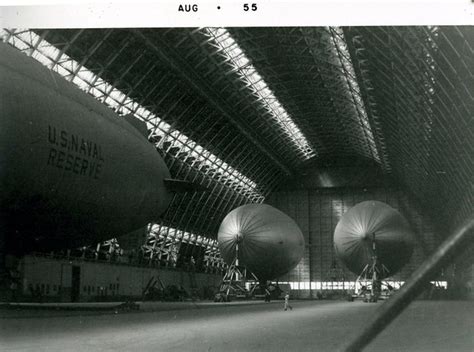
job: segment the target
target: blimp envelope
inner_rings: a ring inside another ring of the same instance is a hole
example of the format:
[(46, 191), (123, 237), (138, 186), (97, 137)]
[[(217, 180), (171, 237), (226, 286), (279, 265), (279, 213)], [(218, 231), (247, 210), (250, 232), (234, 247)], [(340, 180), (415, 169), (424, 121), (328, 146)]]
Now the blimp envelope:
[[(409, 260), (413, 251), (413, 233), (407, 221), (399, 212), (383, 202), (375, 201), (366, 201), (356, 205), (343, 215), (335, 228), (334, 239), (334, 245), (337, 256), (353, 273), (359, 274), (364, 270), (365, 266), (373, 262), (373, 256), (376, 254), (379, 265), (383, 264), (388, 269), (388, 273), (384, 273), (382, 278), (393, 275), (399, 271)], [(375, 253), (373, 249), (375, 241)]]
[(168, 167), (154, 145), (148, 141), (147, 125), (130, 114), (122, 117), (54, 72), (9, 45), (0, 43), (0, 143), (0, 223), (6, 238), (8, 251), (19, 253), (31, 251), (78, 247), (125, 235), (145, 227), (151, 222), (157, 221), (171, 203), (174, 193), (204, 190), (188, 181), (171, 179)]
[(269, 280), (285, 274), (295, 267), (301, 260), (304, 250), (304, 239), (301, 231), (296, 223), (288, 216), (282, 212), (266, 204), (247, 204), (239, 207), (231, 211), (224, 219), (219, 229), (218, 236), (218, 243), (221, 254), (226, 263), (230, 265), (236, 257), (236, 247), (238, 243), (238, 252), (239, 264), (245, 266), (261, 280)]

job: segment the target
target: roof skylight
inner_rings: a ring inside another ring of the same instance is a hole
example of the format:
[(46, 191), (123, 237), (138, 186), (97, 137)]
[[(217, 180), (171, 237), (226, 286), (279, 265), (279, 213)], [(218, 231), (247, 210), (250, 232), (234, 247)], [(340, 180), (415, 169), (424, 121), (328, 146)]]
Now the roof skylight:
[(225, 28), (204, 28), (205, 33), (212, 39), (221, 51), (228, 59), (232, 64), (240, 76), (241, 80), (245, 82), (248, 88), (262, 105), (270, 114), (281, 129), (287, 135), (304, 159), (309, 159), (317, 154), (306, 138), (268, 86), (237, 43)]
[(352, 101), (355, 112), (359, 118), (360, 126), (364, 135), (366, 136), (366, 140), (372, 155), (377, 162), (380, 162), (379, 154), (375, 143), (373, 134), (363, 100), (362, 101), (359, 85), (355, 78), (356, 77), (354, 69), (347, 46), (342, 29), (338, 27), (329, 27), (328, 30), (331, 35), (335, 49), (344, 73), (345, 81), (347, 88), (347, 92)]

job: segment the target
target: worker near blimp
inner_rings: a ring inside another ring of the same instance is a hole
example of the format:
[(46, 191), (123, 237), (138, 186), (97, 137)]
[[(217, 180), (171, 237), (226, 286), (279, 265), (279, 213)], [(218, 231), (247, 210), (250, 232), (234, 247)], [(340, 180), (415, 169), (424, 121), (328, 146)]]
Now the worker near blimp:
[(287, 311), (288, 307), (291, 311), (292, 310), (292, 306), (289, 303), (290, 296), (288, 290), (285, 294), (284, 299), (284, 311)]

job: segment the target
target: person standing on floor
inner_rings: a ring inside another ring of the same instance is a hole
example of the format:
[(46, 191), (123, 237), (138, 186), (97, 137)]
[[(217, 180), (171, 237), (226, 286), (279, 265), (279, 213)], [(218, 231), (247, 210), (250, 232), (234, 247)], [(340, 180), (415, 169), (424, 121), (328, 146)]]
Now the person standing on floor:
[(265, 289), (265, 302), (270, 302), (271, 298), (271, 295), (268, 289)]
[(289, 292), (286, 292), (286, 293), (284, 297), (285, 301), (284, 305), (284, 309), (285, 311), (289, 308), (291, 310), (292, 310), (292, 306), (289, 303), (289, 301), (290, 297)]

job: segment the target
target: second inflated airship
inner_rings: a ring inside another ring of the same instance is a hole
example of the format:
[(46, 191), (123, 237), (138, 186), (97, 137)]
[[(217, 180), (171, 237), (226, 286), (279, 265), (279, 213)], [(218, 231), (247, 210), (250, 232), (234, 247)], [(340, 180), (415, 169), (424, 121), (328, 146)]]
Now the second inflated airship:
[(275, 208), (265, 204), (247, 204), (239, 207), (231, 211), (224, 219), (219, 229), (218, 238), (219, 249), (223, 258), (230, 266), (238, 254), (239, 264), (245, 266), (255, 274), (259, 280), (271, 280), (287, 273), (299, 263), (303, 255), (305, 245), (303, 235), (297, 224), (287, 215)]

